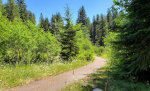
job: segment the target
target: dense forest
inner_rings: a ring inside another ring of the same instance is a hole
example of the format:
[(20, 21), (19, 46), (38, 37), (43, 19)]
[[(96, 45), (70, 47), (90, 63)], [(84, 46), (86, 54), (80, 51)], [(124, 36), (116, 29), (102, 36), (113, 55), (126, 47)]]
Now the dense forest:
[(114, 76), (123, 79), (129, 79), (144, 81), (150, 80), (150, 29), (149, 25), (150, 19), (150, 0), (114, 0), (114, 5), (109, 8), (106, 15), (100, 14), (93, 16), (93, 20), (91, 22), (86, 13), (84, 6), (79, 7), (78, 16), (76, 20), (76, 24), (73, 23), (71, 12), (68, 6), (66, 6), (65, 18), (58, 12), (55, 14), (53, 14), (51, 19), (45, 18), (41, 12), (40, 21), (37, 25), (35, 18), (35, 15), (31, 11), (27, 10), (27, 6), (24, 0), (8, 0), (8, 2), (3, 5), (2, 0), (0, 0), (0, 64), (7, 65), (7, 64), (14, 65), (19, 63), (23, 64), (46, 63), (52, 63), (58, 60), (64, 62), (70, 62), (76, 60), (87, 60), (89, 61), (94, 60), (94, 55), (98, 55), (101, 56), (102, 54), (106, 55), (108, 62), (108, 69), (114, 72)]

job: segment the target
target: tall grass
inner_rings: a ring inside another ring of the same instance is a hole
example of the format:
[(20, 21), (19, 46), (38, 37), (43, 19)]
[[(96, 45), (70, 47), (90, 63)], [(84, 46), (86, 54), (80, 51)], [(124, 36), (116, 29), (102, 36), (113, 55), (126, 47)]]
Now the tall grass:
[(55, 63), (51, 64), (43, 64), (45, 63), (40, 64), (38, 63), (29, 65), (19, 64), (15, 66), (9, 65), (4, 65), (6, 66), (1, 65), (0, 68), (0, 90), (14, 87), (20, 85), (26, 84), (32, 81), (40, 79), (44, 77), (48, 77), (50, 76), (59, 74), (66, 71), (74, 69), (80, 67), (89, 63), (90, 62), (85, 61), (77, 60), (79, 61), (74, 61), (69, 63), (69, 62), (64, 63), (60, 62)]

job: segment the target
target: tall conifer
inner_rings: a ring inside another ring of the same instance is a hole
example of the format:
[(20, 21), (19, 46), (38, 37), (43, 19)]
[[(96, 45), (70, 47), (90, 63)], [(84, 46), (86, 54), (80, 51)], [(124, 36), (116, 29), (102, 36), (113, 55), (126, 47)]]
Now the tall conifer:
[(6, 7), (7, 18), (12, 21), (16, 18), (19, 18), (20, 16), (21, 15), (17, 12), (19, 12), (18, 7), (18, 6), (15, 2), (15, 0), (8, 0), (8, 4), (7, 2)]
[(24, 22), (28, 20), (28, 13), (26, 7), (27, 7), (24, 0), (17, 0), (18, 6), (19, 4), (19, 9), (20, 17), (22, 20)]
[(77, 24), (82, 23), (83, 25), (87, 25), (87, 21), (88, 23), (87, 18), (86, 12), (83, 5), (79, 10), (78, 15)]
[(77, 43), (75, 36), (76, 36), (76, 30), (73, 29), (73, 26), (71, 18), (70, 10), (67, 6), (66, 11), (65, 19), (66, 21), (65, 29), (61, 37), (62, 47), (61, 57), (62, 59), (68, 61), (66, 60), (71, 60), (71, 58), (77, 56), (78, 52), (78, 47), (76, 43)]

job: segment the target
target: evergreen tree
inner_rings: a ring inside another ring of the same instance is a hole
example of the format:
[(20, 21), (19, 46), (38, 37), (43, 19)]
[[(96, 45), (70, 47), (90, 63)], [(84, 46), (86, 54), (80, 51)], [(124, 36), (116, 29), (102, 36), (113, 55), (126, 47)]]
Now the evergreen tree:
[(29, 14), (28, 19), (34, 24), (36, 24), (35, 16), (32, 12), (28, 11), (28, 16)]
[(2, 5), (2, 0), (0, 0), (0, 12), (2, 12), (2, 8), (3, 4)]
[(115, 20), (116, 19), (118, 15), (118, 12), (113, 6), (111, 11), (112, 15), (112, 19), (111, 22), (110, 27), (112, 30), (116, 30), (117, 26)]
[(44, 31), (46, 31), (46, 32), (50, 30), (50, 23), (48, 18), (46, 18), (44, 22)]
[(59, 22), (63, 22), (63, 20), (61, 15), (58, 11), (58, 13), (56, 13), (56, 21)]
[(76, 30), (73, 29), (73, 25), (71, 19), (70, 9), (67, 7), (66, 10), (66, 14), (65, 18), (66, 22), (65, 29), (61, 37), (62, 47), (61, 58), (64, 60), (71, 60), (71, 58), (77, 56), (78, 52), (78, 47), (76, 43), (77, 43), (75, 36), (76, 36)]
[(95, 32), (96, 30), (95, 41), (95, 45), (99, 46), (100, 44), (101, 36), (101, 32), (102, 34), (100, 27), (101, 27), (100, 22), (100, 17), (97, 13), (96, 19), (96, 23), (95, 30), (96, 28)]
[(41, 12), (40, 19), (40, 28), (43, 28), (44, 30), (44, 21), (43, 14)]
[(91, 27), (90, 24), (91, 26), (90, 19), (88, 16), (86, 19), (86, 27), (90, 30)]
[(19, 10), (18, 11), (18, 6), (15, 2), (15, 0), (8, 0), (8, 3), (6, 5), (6, 10), (7, 18), (12, 21), (16, 18), (19, 18), (20, 16), (18, 12)]
[(40, 19), (40, 28), (44, 29), (45, 33), (46, 32), (50, 30), (50, 23), (48, 18), (45, 19), (44, 20), (43, 15), (41, 12)]
[(100, 46), (104, 46), (104, 38), (106, 33), (105, 26), (105, 22), (104, 17), (105, 16), (101, 15), (100, 26), (100, 39), (99, 44)]
[(108, 28), (110, 28), (112, 19), (111, 11), (112, 10), (108, 9), (107, 16), (107, 22)]
[(95, 18), (95, 15), (93, 18), (93, 29), (92, 27), (93, 31), (92, 29), (93, 33), (92, 40), (95, 46), (96, 40), (96, 30), (97, 22)]
[[(134, 76), (141, 80), (143, 80), (150, 79), (150, 47), (150, 25), (149, 27), (150, 21), (150, 13), (149, 15), (150, 9), (150, 1), (148, 0), (121, 0), (120, 2), (116, 0), (114, 0), (115, 4), (123, 8), (121, 8), (120, 12), (122, 12), (122, 15), (120, 15), (117, 21), (117, 26), (118, 24), (117, 30), (114, 31), (118, 33), (117, 39), (114, 41), (113, 42), (117, 52), (116, 53), (114, 58), (117, 57), (117, 58), (118, 59), (114, 60), (114, 64), (116, 64), (116, 68), (118, 67), (119, 70), (123, 72), (120, 73), (126, 73), (124, 74), (120, 74), (126, 77)], [(126, 13), (123, 13), (124, 12)]]
[(56, 15), (52, 15), (51, 22), (51, 33), (53, 34), (57, 31), (56, 26)]
[(78, 15), (77, 24), (82, 23), (82, 25), (87, 25), (88, 22), (87, 19), (88, 21), (87, 17), (86, 12), (84, 8), (84, 6), (82, 6), (79, 10)]
[[(91, 33), (91, 28), (90, 19), (87, 17), (86, 12), (84, 8), (84, 6), (83, 6), (79, 9), (78, 16), (76, 23), (78, 24), (81, 23), (82, 25), (81, 29), (83, 30), (83, 34), (85, 38), (88, 38), (90, 33)], [(91, 37), (91, 36), (90, 35), (90, 37)]]
[(56, 15), (52, 15), (51, 22), (51, 33), (54, 34), (58, 34), (60, 30), (61, 27), (63, 27), (63, 20), (60, 14), (61, 13), (56, 13)]
[(92, 28), (90, 30), (90, 36), (92, 41), (94, 45), (100, 46), (104, 46), (104, 38), (106, 33), (105, 26), (106, 26), (104, 17), (102, 14), (100, 19), (100, 17), (97, 13), (96, 19), (94, 15), (93, 20)]
[(25, 0), (17, 0), (18, 6), (19, 4), (19, 9), (20, 17), (22, 20), (24, 22), (28, 20), (28, 13), (26, 7), (27, 7), (24, 1)]
[(94, 31), (93, 27), (93, 23), (89, 26), (91, 26), (90, 29), (90, 38), (93, 43), (94, 38), (93, 40), (93, 32), (94, 34), (93, 29)]

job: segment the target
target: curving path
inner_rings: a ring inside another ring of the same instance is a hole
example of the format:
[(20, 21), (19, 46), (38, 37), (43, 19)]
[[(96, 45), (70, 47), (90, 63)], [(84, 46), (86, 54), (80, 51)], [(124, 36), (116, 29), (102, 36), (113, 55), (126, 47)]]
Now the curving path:
[(59, 91), (67, 85), (82, 79), (88, 75), (95, 72), (98, 69), (102, 67), (106, 64), (106, 60), (102, 58), (98, 57), (95, 57), (95, 61), (87, 65), (77, 69), (63, 73), (56, 76), (52, 76), (48, 78), (42, 80), (36, 81), (26, 85), (14, 88), (8, 91)]

